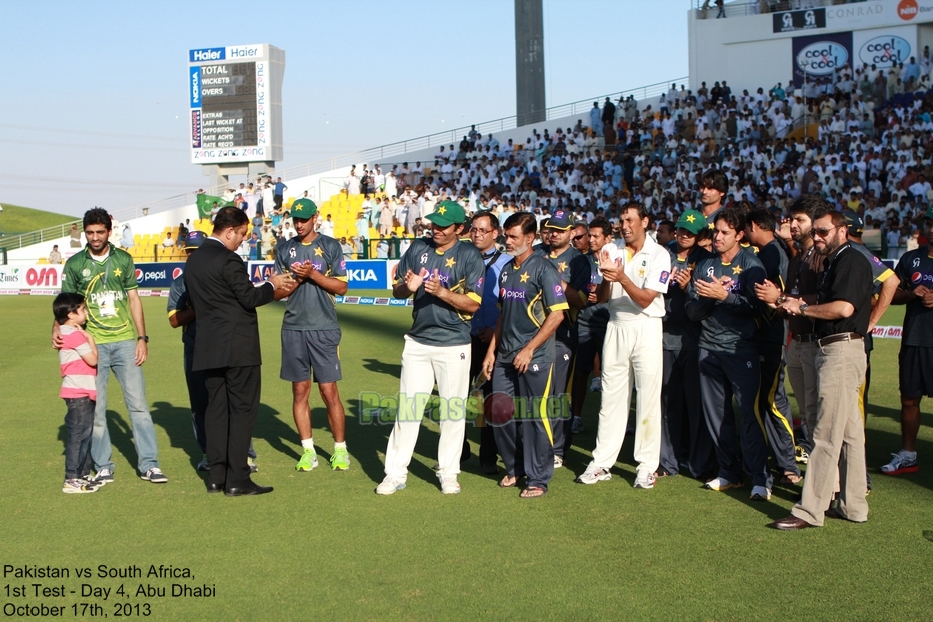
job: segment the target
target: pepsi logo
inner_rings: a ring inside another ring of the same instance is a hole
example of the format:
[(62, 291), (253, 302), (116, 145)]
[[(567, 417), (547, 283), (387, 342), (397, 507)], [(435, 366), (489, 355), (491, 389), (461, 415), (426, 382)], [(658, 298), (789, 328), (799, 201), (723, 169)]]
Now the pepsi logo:
[(173, 280), (179, 277), (183, 272), (182, 268), (177, 267), (173, 269), (172, 276)]
[(135, 270), (135, 277), (138, 282), (142, 277), (143, 273), (141, 269), (137, 268)]

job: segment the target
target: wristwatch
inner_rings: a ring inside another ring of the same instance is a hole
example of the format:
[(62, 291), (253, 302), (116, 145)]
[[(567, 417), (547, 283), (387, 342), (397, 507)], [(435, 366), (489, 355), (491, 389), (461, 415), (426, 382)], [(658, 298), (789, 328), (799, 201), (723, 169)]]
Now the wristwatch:
[(799, 312), (801, 316), (806, 316), (806, 309), (810, 306), (806, 303), (802, 303), (799, 307)]
[(149, 341), (149, 336), (143, 335), (137, 337), (137, 341), (143, 341), (147, 343), (148, 345)]

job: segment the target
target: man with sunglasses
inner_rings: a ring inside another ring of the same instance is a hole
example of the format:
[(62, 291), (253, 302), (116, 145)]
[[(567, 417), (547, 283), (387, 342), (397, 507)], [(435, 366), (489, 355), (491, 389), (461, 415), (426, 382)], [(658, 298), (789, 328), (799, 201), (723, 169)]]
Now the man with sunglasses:
[[(539, 249), (558, 271), (569, 308), (564, 314), (564, 319), (556, 333), (556, 354), (554, 384), (558, 394), (571, 391), (568, 381), (572, 376), (573, 357), (577, 349), (577, 314), (586, 306), (587, 286), (590, 281), (589, 265), (583, 254), (571, 245), (574, 222), (572, 212), (561, 207), (542, 223), (542, 236), (547, 249)], [(560, 469), (569, 450), (572, 439), (572, 418), (568, 417), (565, 421), (557, 423), (554, 435), (554, 467)]]
[(443, 494), (455, 494), (461, 492), (457, 478), (465, 429), (465, 409), (469, 388), (471, 361), (470, 321), (481, 305), (484, 288), (484, 263), (479, 251), (471, 243), (459, 241), (466, 218), (463, 207), (454, 201), (443, 201), (425, 218), (431, 222), (432, 237), (416, 240), (401, 259), (392, 293), (395, 298), (403, 299), (414, 295), (413, 326), (405, 336), (400, 378), (399, 407), (386, 452), (384, 480), (376, 488), (376, 494), (388, 495), (405, 488), (408, 470), (420, 428), (424, 410), (436, 382), (441, 403), (440, 438), (438, 449), (438, 476)]
[[(816, 252), (826, 257), (825, 269), (821, 277), (816, 304), (810, 305), (797, 298), (785, 298), (780, 306), (790, 315), (813, 318), (817, 347), (815, 363), (816, 374), (817, 412), (813, 432), (814, 448), (810, 455), (801, 500), (793, 507), (791, 515), (771, 524), (776, 529), (791, 530), (822, 526), (826, 516), (864, 523), (868, 515), (864, 428), (858, 403), (859, 391), (867, 366), (863, 339), (869, 330), (873, 279), (870, 261), (849, 244), (846, 222), (842, 213), (819, 206), (813, 213), (812, 231)], [(835, 508), (829, 508), (838, 476), (840, 487)]]

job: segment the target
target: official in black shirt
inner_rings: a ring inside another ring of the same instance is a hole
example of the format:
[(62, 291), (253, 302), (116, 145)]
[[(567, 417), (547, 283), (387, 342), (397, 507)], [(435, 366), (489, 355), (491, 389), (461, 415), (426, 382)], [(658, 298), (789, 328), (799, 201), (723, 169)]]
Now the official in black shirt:
[[(848, 243), (845, 219), (840, 212), (819, 208), (814, 211), (812, 232), (816, 251), (827, 257), (818, 292), (817, 304), (809, 305), (798, 299), (787, 299), (781, 307), (788, 313), (814, 319), (814, 332), (817, 338), (816, 366), (818, 409), (813, 435), (814, 449), (810, 455), (801, 501), (795, 505), (790, 516), (773, 523), (773, 527), (784, 530), (795, 530), (813, 526), (822, 526), (825, 512), (855, 522), (865, 522), (869, 513), (865, 493), (867, 486), (864, 445), (865, 439), (858, 399), (867, 364), (863, 340), (870, 322), (873, 277), (870, 262)], [(837, 507), (829, 509), (836, 481), (837, 464), (840, 486)]]

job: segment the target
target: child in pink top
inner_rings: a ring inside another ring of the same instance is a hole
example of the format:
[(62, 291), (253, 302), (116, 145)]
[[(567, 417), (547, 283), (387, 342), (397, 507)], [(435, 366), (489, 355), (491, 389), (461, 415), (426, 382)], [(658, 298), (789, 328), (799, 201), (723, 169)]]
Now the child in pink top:
[(60, 395), (65, 401), (68, 409), (65, 420), (67, 430), (64, 493), (94, 493), (98, 487), (87, 480), (91, 468), (90, 447), (96, 403), (96, 382), (98, 351), (93, 337), (82, 329), (87, 319), (87, 311), (83, 295), (72, 293), (61, 293), (53, 300), (53, 313), (57, 322), (61, 325), (61, 333), (64, 343), (59, 352), (61, 371), (63, 380)]

